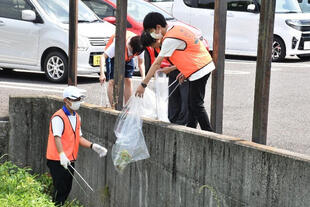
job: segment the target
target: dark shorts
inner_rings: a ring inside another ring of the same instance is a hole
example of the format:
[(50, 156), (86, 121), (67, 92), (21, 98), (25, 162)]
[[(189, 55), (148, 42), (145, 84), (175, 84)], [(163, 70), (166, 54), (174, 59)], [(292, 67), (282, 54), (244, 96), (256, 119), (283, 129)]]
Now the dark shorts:
[[(106, 77), (107, 81), (111, 79), (114, 79), (114, 58), (107, 58), (106, 61)], [(126, 62), (125, 67), (125, 75), (124, 73), (125, 78), (132, 78), (134, 70), (134, 60), (132, 59), (128, 62)]]

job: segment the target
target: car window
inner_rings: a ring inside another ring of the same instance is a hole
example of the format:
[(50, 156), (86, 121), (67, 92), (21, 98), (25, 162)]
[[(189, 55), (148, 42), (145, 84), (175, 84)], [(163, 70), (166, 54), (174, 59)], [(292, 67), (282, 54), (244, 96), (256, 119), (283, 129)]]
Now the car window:
[(128, 0), (128, 4), (127, 11), (130, 16), (138, 22), (140, 22), (142, 23), (145, 16), (150, 12), (156, 12), (160, 13), (164, 16), (166, 20), (172, 20), (175, 18), (173, 17), (164, 11), (157, 7), (152, 4), (143, 1), (133, 0)]
[(94, 11), (97, 16), (98, 16), (102, 19), (106, 17), (115, 16), (114, 11), (114, 9), (109, 5), (105, 3), (101, 0), (93, 0), (91, 1), (87, 0), (82, 1), (92, 10)]
[[(252, 0), (227, 0), (227, 10), (230, 11), (242, 11), (246, 12), (247, 10), (247, 6), (250, 4), (254, 4), (254, 1)], [(184, 3), (188, 6), (192, 7), (210, 9), (214, 9), (214, 6), (215, 0), (184, 0)]]
[[(299, 5), (297, 0), (276, 0), (276, 4), (275, 13), (301, 13), (301, 9)], [(257, 0), (258, 4), (261, 5), (261, 1), (263, 0)]]
[(310, 0), (298, 0), (298, 2), (303, 13), (310, 13)]
[(197, 7), (199, 8), (214, 9), (214, 0), (198, 0), (197, 3)]
[(253, 4), (254, 4), (253, 0), (237, 0), (239, 1), (233, 0), (228, 0), (227, 9), (229, 11), (234, 11), (247, 12), (247, 9), (248, 5)]
[[(37, 1), (45, 12), (52, 18), (59, 22), (66, 24), (69, 24), (69, 0), (37, 0)], [(98, 18), (93, 11), (90, 10), (83, 2), (79, 1), (78, 2), (78, 21), (81, 22), (93, 22), (98, 20)]]
[(14, 19), (20, 20), (22, 19), (21, 16), (22, 10), (27, 10), (32, 9), (32, 6), (28, 4), (25, 0), (0, 0), (0, 17), (2, 17)]

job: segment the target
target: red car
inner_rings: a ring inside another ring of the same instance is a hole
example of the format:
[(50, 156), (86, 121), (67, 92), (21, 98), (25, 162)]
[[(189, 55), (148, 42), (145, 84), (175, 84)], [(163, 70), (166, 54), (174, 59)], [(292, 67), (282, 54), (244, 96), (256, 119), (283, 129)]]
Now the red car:
[[(180, 25), (185, 26), (192, 30), (204, 43), (209, 50), (207, 42), (203, 37), (201, 31), (195, 28), (177, 20), (172, 16), (156, 6), (143, 0), (128, 0), (127, 11), (127, 30), (131, 31), (138, 35), (140, 35), (143, 30), (143, 20), (146, 15), (150, 12), (158, 12), (162, 14), (166, 19), (168, 25)], [(117, 23), (116, 22), (116, 0), (82, 0), (85, 4), (97, 14), (97, 16), (104, 20), (113, 24)], [(145, 53), (145, 68), (147, 72), (151, 64), (155, 59), (156, 56), (153, 48), (148, 47)], [(170, 65), (170, 63), (163, 61), (161, 67), (166, 67)]]

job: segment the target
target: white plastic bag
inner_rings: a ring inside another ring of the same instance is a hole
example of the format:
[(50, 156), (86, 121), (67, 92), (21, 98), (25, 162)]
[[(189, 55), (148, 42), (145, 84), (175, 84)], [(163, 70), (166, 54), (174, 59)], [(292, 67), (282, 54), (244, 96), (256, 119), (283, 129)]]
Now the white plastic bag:
[(165, 73), (161, 72), (162, 71), (157, 71), (155, 74), (155, 83), (156, 103), (156, 109), (157, 119), (166, 122), (170, 122), (168, 118), (168, 91), (169, 93), (168, 86), (168, 78)]
[(143, 105), (142, 103), (143, 108), (141, 108), (142, 112), (141, 116), (153, 119), (157, 119), (156, 102), (156, 98), (155, 94), (151, 89), (147, 88), (146, 87), (143, 97), (143, 101), (142, 99)]
[(107, 108), (111, 107), (108, 96), (107, 90), (107, 86), (105, 86), (109, 83), (105, 82), (100, 86), (101, 88), (101, 90), (100, 95), (101, 93), (100, 105), (106, 108)]
[(116, 142), (112, 148), (112, 158), (114, 165), (121, 174), (129, 163), (149, 158), (150, 156), (147, 148), (142, 130), (142, 121), (140, 117), (142, 112), (142, 98), (132, 96), (129, 100), (127, 104), (123, 109), (117, 120), (115, 125), (114, 132), (117, 138)]

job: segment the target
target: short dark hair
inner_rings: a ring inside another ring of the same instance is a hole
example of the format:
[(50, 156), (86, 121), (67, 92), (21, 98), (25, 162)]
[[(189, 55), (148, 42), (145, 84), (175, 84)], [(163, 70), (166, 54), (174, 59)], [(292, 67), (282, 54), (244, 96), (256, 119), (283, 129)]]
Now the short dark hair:
[(146, 31), (150, 29), (156, 29), (156, 25), (159, 25), (163, 27), (166, 27), (167, 23), (165, 17), (161, 14), (157, 12), (150, 12), (144, 17), (143, 24), (144, 30)]
[(131, 38), (129, 43), (132, 48), (133, 52), (132, 50), (133, 55), (137, 54), (141, 54), (144, 50), (145, 49), (140, 40), (140, 36), (135, 36)]
[(141, 39), (140, 40), (142, 44), (144, 47), (148, 47), (152, 45), (152, 44), (156, 42), (156, 39), (152, 38), (150, 34), (148, 33), (149, 32), (143, 31), (141, 35)]

